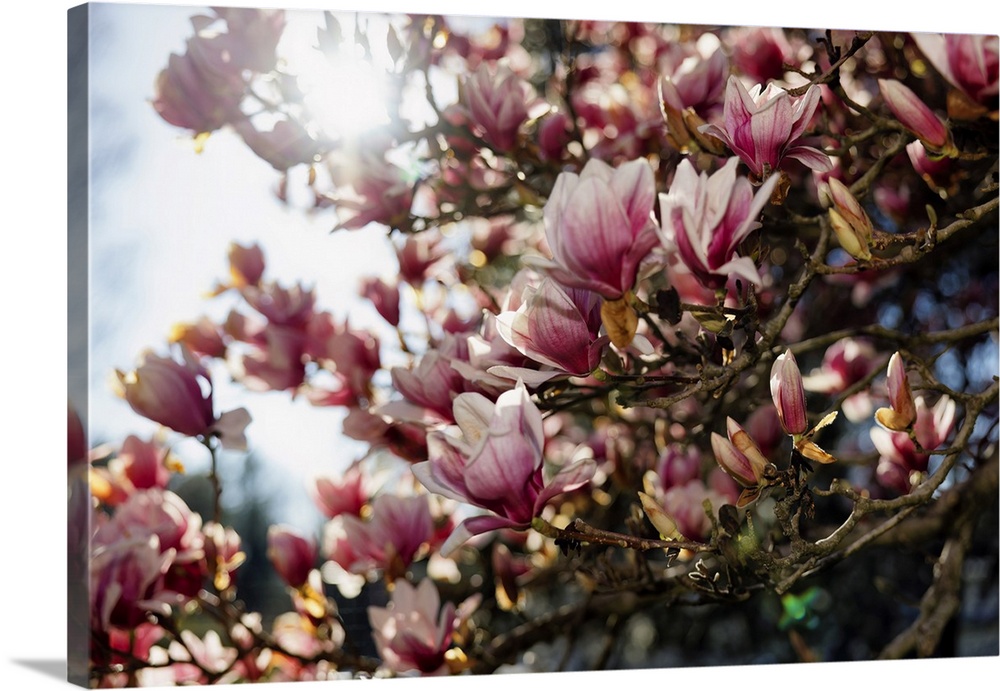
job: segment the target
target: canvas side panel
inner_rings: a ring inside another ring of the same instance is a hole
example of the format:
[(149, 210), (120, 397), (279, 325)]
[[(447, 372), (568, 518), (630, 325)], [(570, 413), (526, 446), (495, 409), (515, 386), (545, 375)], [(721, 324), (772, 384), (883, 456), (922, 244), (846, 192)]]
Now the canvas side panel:
[[(68, 227), (67, 279), (68, 291), (68, 350), (69, 442), (67, 534), (67, 594), (68, 610), (67, 633), (67, 678), (71, 683), (87, 687), (90, 643), (89, 626), (89, 545), (91, 505), (86, 456), (78, 458), (80, 448), (86, 449), (88, 415), (89, 347), (89, 247), (90, 216), (89, 75), (89, 40), (90, 6), (82, 5), (68, 10), (67, 76), (68, 80), (68, 171), (67, 189)], [(74, 429), (73, 410), (79, 419), (79, 426)]]

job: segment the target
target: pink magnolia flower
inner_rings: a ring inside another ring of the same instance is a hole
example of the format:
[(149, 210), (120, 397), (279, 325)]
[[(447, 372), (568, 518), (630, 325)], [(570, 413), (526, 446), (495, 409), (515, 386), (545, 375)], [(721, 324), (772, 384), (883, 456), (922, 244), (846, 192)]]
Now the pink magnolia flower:
[(686, 152), (692, 137), (701, 148), (717, 154), (722, 145), (701, 133), (701, 127), (708, 121), (713, 122), (721, 116), (723, 97), (729, 65), (718, 38), (713, 33), (705, 33), (693, 44), (679, 43), (671, 44), (666, 52), (662, 76), (658, 84), (662, 114), (669, 132), (669, 139), (681, 152)]
[(701, 476), (701, 452), (694, 446), (685, 447), (676, 443), (667, 446), (658, 460), (656, 471), (664, 490), (668, 490), (672, 487), (684, 485)]
[(232, 289), (239, 291), (249, 286), (259, 286), (262, 277), (265, 269), (265, 259), (262, 248), (256, 243), (245, 246), (233, 241), (229, 246), (227, 256), (229, 267), (229, 278), (227, 282), (218, 282), (213, 292), (218, 295), (227, 290)]
[(205, 559), (214, 585), (219, 591), (223, 591), (230, 587), (234, 578), (235, 570), (245, 562), (246, 555), (242, 550), (241, 539), (238, 533), (231, 527), (224, 526), (214, 521), (210, 521), (203, 526)]
[(239, 375), (240, 382), (249, 389), (255, 391), (280, 391), (297, 389), (305, 380), (306, 373), (303, 351), (305, 343), (305, 334), (300, 328), (284, 326), (279, 324), (271, 324), (262, 332), (263, 340), (251, 352), (241, 356), (240, 361), (243, 371)]
[(400, 299), (399, 286), (395, 283), (391, 284), (379, 278), (372, 277), (363, 281), (360, 292), (361, 296), (371, 301), (376, 310), (383, 319), (392, 326), (398, 326), (400, 318)]
[(772, 82), (762, 89), (759, 84), (748, 92), (736, 76), (730, 76), (726, 91), (724, 121), (722, 125), (708, 124), (702, 128), (704, 132), (721, 140), (749, 167), (754, 177), (761, 181), (783, 167), (787, 159), (795, 159), (811, 169), (822, 172), (834, 167), (830, 157), (818, 149), (804, 145), (800, 142), (820, 102), (821, 93), (818, 85), (811, 86), (803, 96), (793, 97)]
[(518, 379), (517, 375), (511, 372), (525, 372), (530, 375), (538, 375), (537, 370), (529, 368), (531, 363), (527, 357), (502, 338), (496, 315), (484, 309), (478, 331), (456, 333), (455, 337), (464, 339), (468, 354), (468, 360), (452, 359), (452, 367), (461, 374), (465, 382), (465, 391), (476, 391), (494, 400), (499, 394), (512, 388)]
[(727, 32), (727, 41), (731, 50), (733, 63), (739, 72), (748, 76), (759, 83), (764, 83), (772, 79), (781, 79), (785, 73), (785, 65), (796, 65), (796, 52), (786, 37), (783, 29), (772, 27), (742, 27)]
[(171, 473), (167, 466), (168, 450), (154, 440), (143, 441), (134, 435), (130, 435), (124, 441), (114, 462), (115, 470), (121, 472), (136, 489), (147, 489), (154, 488), (165, 489), (171, 477)]
[(448, 601), (442, 609), (439, 594), (431, 579), (424, 579), (415, 589), (406, 579), (399, 579), (395, 583), (390, 602), (387, 607), (368, 607), (368, 614), (378, 652), (383, 664), (390, 670), (396, 673), (415, 672), (426, 675), (447, 673), (445, 654), (451, 645), (452, 635), (456, 626), (461, 620), (454, 605)]
[(174, 558), (174, 550), (161, 551), (157, 535), (142, 533), (135, 536), (95, 546), (90, 559), (91, 628), (96, 631), (106, 631), (113, 626), (132, 630), (147, 620), (147, 612), (153, 611), (168, 615), (173, 596), (164, 587), (163, 579)]
[(267, 555), (278, 574), (284, 582), (293, 588), (299, 588), (308, 583), (310, 574), (316, 562), (317, 554), (316, 547), (313, 541), (304, 537), (288, 526), (273, 525), (268, 529), (267, 540), (268, 544)]
[(170, 666), (172, 685), (178, 685), (182, 682), (204, 684), (209, 683), (205, 671), (219, 675), (229, 670), (239, 654), (236, 648), (224, 646), (218, 632), (210, 630), (205, 633), (204, 640), (189, 629), (180, 630), (180, 641), (171, 641), (168, 650), (171, 660), (176, 662)]
[(454, 360), (468, 361), (467, 341), (448, 334), (436, 349), (426, 352), (414, 368), (393, 367), (390, 372), (394, 388), (401, 393), (406, 400), (435, 414), (448, 421), (452, 420), (452, 406), (455, 396), (464, 391), (466, 380), (452, 365)]
[(355, 462), (339, 478), (320, 477), (316, 479), (312, 494), (317, 507), (329, 518), (334, 518), (339, 515), (346, 514), (358, 516), (369, 499), (369, 493), (366, 487), (366, 478), (359, 465)]
[(897, 80), (878, 79), (879, 89), (885, 103), (902, 125), (915, 134), (927, 148), (937, 153), (948, 155), (956, 151), (949, 130), (933, 111), (909, 88)]
[(441, 551), (445, 556), (472, 536), (501, 528), (526, 529), (552, 497), (585, 485), (596, 471), (596, 465), (591, 458), (580, 458), (566, 465), (547, 481), (543, 476), (543, 454), (544, 438), (541, 413), (530, 399), (523, 383), (500, 395), (495, 403), (477, 393), (460, 394), (454, 401), (454, 417), (458, 426), (445, 431), (428, 434), (428, 461), (413, 465), (413, 472), (419, 481), (432, 492), (486, 509), (493, 515), (471, 517), (460, 524), (443, 545)]
[(306, 393), (313, 405), (356, 405), (360, 402), (370, 401), (372, 395), (371, 380), (375, 373), (381, 369), (379, 340), (369, 331), (351, 328), (347, 322), (337, 324), (330, 313), (324, 312), (315, 315), (307, 328), (304, 355), (320, 364), (325, 374), (329, 373), (335, 383), (326, 384), (316, 375), (310, 377)]
[(617, 300), (634, 287), (640, 263), (656, 244), (657, 238), (651, 216), (655, 195), (655, 185), (652, 169), (644, 159), (636, 159), (614, 169), (599, 159), (590, 159), (580, 174), (561, 172), (544, 209), (545, 233), (554, 262), (535, 262), (563, 285), (594, 291), (610, 300)]
[(521, 378), (531, 387), (554, 377), (567, 375), (582, 376), (589, 375), (598, 366), (603, 349), (609, 342), (608, 336), (598, 336), (601, 328), (600, 297), (589, 291), (577, 288), (564, 288), (550, 278), (544, 278), (538, 286), (526, 286), (517, 311), (502, 311), (496, 318), (497, 330), (504, 341), (532, 360), (553, 369), (546, 371), (529, 370), (525, 368), (493, 367), (488, 371), (499, 374), (501, 370), (512, 379)]
[(669, 193), (660, 195), (661, 215), (661, 239), (668, 250), (676, 249), (682, 261), (703, 286), (714, 289), (723, 288), (732, 274), (758, 285), (762, 282), (752, 258), (735, 256), (736, 247), (760, 225), (756, 220), (778, 181), (777, 175), (769, 178), (754, 197), (750, 182), (744, 177), (736, 178), (737, 158), (730, 158), (722, 168), (710, 176), (697, 174), (687, 158), (678, 165)]
[(402, 244), (396, 248), (396, 254), (399, 265), (399, 275), (402, 280), (417, 288), (423, 285), (434, 273), (448, 257), (448, 253), (442, 244), (443, 236), (434, 229), (407, 235)]
[(203, 316), (194, 322), (176, 324), (171, 328), (169, 339), (170, 343), (178, 343), (182, 345), (195, 355), (218, 358), (225, 358), (227, 347), (221, 327), (208, 317)]
[(277, 325), (303, 329), (315, 315), (315, 294), (313, 289), (308, 289), (300, 283), (290, 287), (285, 287), (275, 282), (269, 282), (263, 284), (253, 283), (244, 287), (241, 293), (249, 305), (267, 319), (270, 326)]
[(691, 108), (701, 117), (707, 120), (722, 102), (729, 65), (725, 54), (717, 38), (712, 33), (704, 33), (694, 45), (679, 44), (682, 55), (673, 55), (672, 64), (667, 66), (660, 83), (661, 97), (666, 107), (678, 112)]
[(784, 354), (778, 356), (772, 366), (770, 377), (770, 388), (774, 405), (785, 433), (792, 436), (801, 435), (807, 431), (808, 423), (806, 413), (805, 394), (802, 377), (796, 361), (790, 350), (786, 350)]
[(942, 76), (976, 102), (987, 105), (991, 97), (995, 100), (998, 93), (998, 75), (1000, 75), (1000, 43), (997, 36), (977, 35), (914, 33), (913, 37), (918, 46)]
[(499, 152), (506, 152), (514, 148), (520, 126), (526, 121), (528, 114), (526, 102), (526, 82), (505, 67), (491, 68), (484, 64), (464, 81), (465, 95), (472, 119), (483, 130), (483, 138)]
[(196, 50), (198, 46), (205, 43), (205, 39), (197, 36), (189, 40), (188, 51), (181, 55), (171, 54), (166, 68), (158, 74), (155, 84), (155, 94), (152, 104), (159, 115), (170, 124), (191, 130), (197, 134), (211, 132), (241, 116), (239, 105), (243, 97), (244, 84), (237, 71), (227, 73), (207, 69), (204, 57), (209, 50)]
[[(406, 497), (387, 494), (381, 494), (372, 501), (370, 517), (365, 521), (353, 514), (341, 514), (341, 530), (328, 534), (332, 539), (326, 550), (331, 558), (347, 571), (356, 574), (364, 574), (377, 569), (387, 571), (395, 577), (401, 576), (414, 560), (424, 545), (433, 542), (436, 533), (427, 494)], [(348, 544), (340, 545), (341, 540)]]
[(241, 288), (246, 286), (259, 284), (265, 269), (265, 260), (262, 249), (257, 243), (245, 247), (233, 241), (229, 246), (228, 257), (231, 280), (234, 287)]
[(93, 543), (102, 545), (125, 540), (132, 536), (153, 534), (157, 537), (159, 550), (172, 553), (171, 563), (168, 570), (164, 572), (163, 584), (166, 589), (183, 596), (193, 597), (199, 590), (207, 573), (204, 558), (204, 539), (201, 516), (191, 510), (181, 498), (172, 492), (156, 488), (133, 493), (120, 505), (112, 520), (102, 525), (94, 535)]
[(880, 454), (876, 475), (880, 484), (901, 494), (909, 493), (928, 469), (929, 455), (923, 451), (935, 449), (944, 443), (954, 426), (956, 407), (955, 401), (943, 395), (933, 408), (928, 408), (923, 397), (917, 397), (914, 404), (916, 419), (913, 426), (913, 432), (922, 449), (918, 450), (907, 432), (890, 431), (881, 427), (873, 427), (870, 432), (871, 440)]
[(116, 370), (120, 393), (136, 413), (185, 435), (195, 437), (218, 436), (223, 446), (232, 449), (246, 450), (244, 431), (251, 419), (245, 408), (229, 411), (218, 417), (214, 415), (211, 380), (207, 371), (182, 347), (183, 363), (147, 352), (142, 357), (136, 370), (127, 374)]

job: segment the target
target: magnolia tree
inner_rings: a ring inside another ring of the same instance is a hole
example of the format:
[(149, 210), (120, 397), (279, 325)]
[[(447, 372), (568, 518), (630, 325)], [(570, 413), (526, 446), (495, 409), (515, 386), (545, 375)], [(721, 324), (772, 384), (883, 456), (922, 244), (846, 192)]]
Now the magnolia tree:
[[(213, 289), (237, 305), (223, 321), (193, 317), (113, 379), (130, 409), (166, 430), (153, 439), (134, 436), (90, 452), (71, 408), (69, 467), (84, 482), (70, 498), (80, 529), (69, 538), (89, 547), (90, 677), (93, 686), (261, 681), (744, 662), (997, 653), (995, 630), (978, 649), (970, 628), (984, 621), (995, 629), (996, 608), (974, 586), (995, 587), (997, 480), (997, 221), (998, 43), (995, 37), (503, 19), (473, 23), (443, 16), (324, 15), (312, 47), (326, 60), (368, 61), (387, 90), (386, 124), (357, 137), (325, 129), (282, 53), (283, 11), (218, 8), (196, 15), (184, 52), (164, 57), (151, 107), (210, 153), (212, 134), (227, 129), (276, 170), (278, 202), (327, 218), (334, 233), (380, 227), (398, 259), (390, 280), (372, 275), (357, 288), (385, 322), (381, 331), (356, 328), (327, 309), (339, 298), (267, 278), (266, 247), (232, 244), (228, 276)], [(215, 404), (212, 383), (223, 365), (249, 397), (271, 390), (343, 412), (343, 434), (370, 449), (345, 470), (319, 479), (308, 489), (328, 521), (320, 534), (308, 526), (270, 525), (262, 535), (238, 534), (222, 510), (218, 450), (251, 448), (260, 419)], [(266, 540), (268, 561), (288, 592), (277, 617), (252, 610), (241, 584), (246, 542)], [(168, 447), (179, 438), (197, 439), (210, 459), (211, 515), (196, 513), (175, 489), (184, 464)], [(363, 625), (347, 625), (341, 611), (350, 601), (365, 602)]]

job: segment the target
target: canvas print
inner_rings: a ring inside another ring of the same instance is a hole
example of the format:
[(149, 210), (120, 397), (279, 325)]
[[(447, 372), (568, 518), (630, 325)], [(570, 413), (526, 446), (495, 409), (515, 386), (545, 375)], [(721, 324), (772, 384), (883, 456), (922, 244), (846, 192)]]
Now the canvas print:
[(770, 27), (363, 12), (92, 3), (70, 10), (70, 313), (68, 437), (69, 677), (90, 688), (779, 664), (998, 656), (998, 37), (819, 27)]

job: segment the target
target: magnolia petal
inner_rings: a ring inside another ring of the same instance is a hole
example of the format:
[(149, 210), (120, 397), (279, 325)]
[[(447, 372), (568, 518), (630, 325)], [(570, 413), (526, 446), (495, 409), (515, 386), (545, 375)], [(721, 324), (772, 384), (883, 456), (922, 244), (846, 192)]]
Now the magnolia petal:
[(720, 140), (727, 146), (735, 152), (735, 148), (733, 142), (728, 133), (717, 125), (713, 124), (707, 124), (699, 127), (698, 130), (700, 134)]
[(803, 135), (808, 127), (815, 111), (819, 105), (821, 96), (821, 90), (819, 86), (814, 84), (808, 88), (806, 93), (798, 99), (795, 105), (795, 121), (787, 140), (794, 141)]
[(462, 479), (464, 472), (464, 462), (458, 453), (451, 445), (432, 434), (428, 438), (428, 452), (431, 460), (418, 463), (411, 466), (411, 471), (418, 481), (427, 489), (432, 492), (460, 502), (468, 502), (466, 487)]
[(644, 158), (639, 158), (623, 164), (616, 169), (609, 182), (611, 189), (619, 199), (630, 222), (633, 238), (650, 222), (650, 214), (656, 198), (655, 182), (652, 169)]
[(455, 421), (461, 430), (467, 442), (475, 446), (486, 436), (490, 427), (490, 423), (494, 410), (494, 403), (481, 394), (473, 392), (459, 394), (455, 399), (452, 408)]
[(242, 451), (247, 451), (247, 443), (245, 432), (246, 428), (252, 420), (250, 414), (244, 407), (222, 413), (211, 429), (219, 435), (221, 445), (226, 449)]
[(513, 381), (522, 380), (526, 386), (533, 389), (550, 380), (561, 377), (567, 377), (571, 375), (561, 370), (534, 370), (526, 368), (501, 365), (489, 367), (487, 372), (492, 375)]
[(763, 280), (759, 272), (758, 268), (750, 257), (738, 257), (724, 264), (714, 271), (717, 275), (728, 277), (734, 275), (738, 276), (755, 285), (760, 286), (763, 284)]
[(590, 481), (596, 471), (597, 466), (593, 459), (584, 457), (565, 466), (556, 474), (540, 492), (535, 502), (535, 515), (539, 515), (549, 500), (559, 494), (577, 489)]
[(829, 155), (816, 148), (801, 145), (797, 145), (789, 148), (784, 155), (787, 158), (792, 158), (799, 161), (808, 168), (821, 173), (828, 172), (833, 169), (834, 165)]
[[(719, 226), (732, 203), (732, 199), (739, 161), (738, 157), (730, 157), (722, 167), (711, 176), (702, 175), (702, 184), (705, 190), (705, 215), (703, 221), (707, 228), (714, 229)], [(707, 254), (709, 245), (714, 244), (712, 236), (701, 239)], [(725, 242), (726, 245), (734, 245), (735, 243)]]
[(739, 484), (743, 487), (752, 487), (757, 485), (757, 478), (749, 460), (741, 453), (731, 441), (714, 432), (711, 435), (711, 446), (718, 465)]
[(747, 432), (731, 418), (727, 418), (727, 434), (729, 439), (736, 448), (748, 461), (753, 478), (759, 483), (769, 462)]
[(497, 434), (491, 433), (479, 453), (466, 464), (464, 481), (471, 497), (482, 502), (491, 502), (495, 500), (504, 500), (505, 504), (516, 505), (519, 499), (530, 492), (529, 485), (541, 460), (540, 448), (525, 438), (516, 427)]
[(449, 557), (463, 544), (474, 536), (495, 530), (506, 528), (519, 529), (526, 529), (528, 525), (520, 524), (505, 518), (493, 515), (472, 517), (465, 520), (455, 528), (442, 545), (440, 551), (441, 556)]
[(770, 201), (773, 191), (780, 180), (781, 174), (775, 173), (770, 176), (760, 187), (755, 194), (746, 216), (740, 228), (736, 231), (735, 236), (741, 240), (746, 237), (757, 224), (757, 219), (765, 207)]
[(781, 157), (781, 149), (789, 139), (793, 123), (793, 109), (787, 92), (782, 92), (766, 104), (751, 120), (751, 126), (750, 130), (755, 151), (755, 162), (759, 165), (766, 163), (771, 170), (777, 168)]
[(956, 411), (956, 402), (948, 396), (942, 396), (933, 408), (933, 427), (940, 443), (947, 437), (953, 427)]

